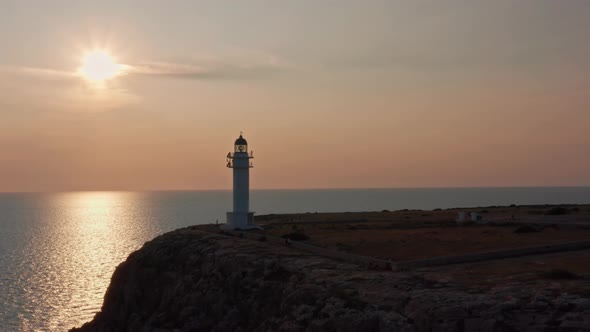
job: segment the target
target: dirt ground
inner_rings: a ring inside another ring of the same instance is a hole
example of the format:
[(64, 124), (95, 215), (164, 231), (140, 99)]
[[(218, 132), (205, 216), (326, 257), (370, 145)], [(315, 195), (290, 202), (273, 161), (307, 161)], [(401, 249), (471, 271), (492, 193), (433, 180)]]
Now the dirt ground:
[(503, 221), (518, 220), (522, 221), (577, 222), (586, 222), (590, 224), (590, 205), (537, 205), (533, 206), (512, 206), (461, 208), (428, 210), (409, 210), (370, 212), (319, 213), (276, 214), (256, 216), (256, 223), (264, 225), (272, 225), (276, 224), (287, 225), (305, 223), (376, 223), (380, 222), (406, 224), (411, 221), (414, 225), (422, 223), (454, 222), (459, 212), (474, 213), (480, 214), (484, 220), (493, 221)]
[[(520, 206), (438, 210), (429, 211), (413, 210), (354, 213), (316, 213), (257, 216), (257, 223), (263, 225), (265, 233), (277, 236), (293, 233), (305, 234), (312, 244), (356, 254), (401, 261), (446, 256), (584, 240), (590, 240), (590, 205), (554, 206), (545, 205), (541, 206)], [(529, 256), (420, 269), (415, 273), (436, 283), (457, 283), (469, 288), (490, 289), (523, 283), (534, 288), (590, 295), (590, 250)], [(485, 225), (472, 224), (460, 226), (455, 222), (459, 211), (480, 213), (491, 224)], [(525, 232), (516, 231), (524, 228)]]
[[(464, 254), (582, 240), (590, 240), (590, 208), (586, 206), (572, 206), (565, 208), (565, 213), (556, 215), (547, 214), (557, 208), (552, 206), (541, 206), (537, 207), (505, 207), (462, 209), (431, 211), (409, 211), (354, 213), (335, 213), (272, 215), (259, 217), (257, 220), (270, 235), (280, 236), (291, 233), (302, 233), (309, 237), (309, 242), (321, 246), (357, 254), (390, 259), (396, 261), (412, 260), (432, 257)], [(460, 226), (454, 221), (459, 211), (479, 211), (491, 225), (481, 225), (473, 224)], [(546, 222), (541, 225), (528, 227), (516, 223), (524, 220)], [(524, 227), (531, 232), (517, 232)], [(577, 225), (568, 225), (568, 221), (578, 223)], [(584, 221), (589, 223), (584, 227)]]

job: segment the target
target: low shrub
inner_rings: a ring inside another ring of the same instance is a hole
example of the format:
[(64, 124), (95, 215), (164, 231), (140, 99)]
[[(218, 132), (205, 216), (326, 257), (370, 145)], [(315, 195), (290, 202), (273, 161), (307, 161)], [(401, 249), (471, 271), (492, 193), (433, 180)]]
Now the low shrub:
[(286, 234), (282, 235), (282, 238), (287, 238), (294, 241), (305, 241), (311, 239), (306, 234), (298, 232), (293, 232)]
[(542, 277), (550, 279), (577, 279), (580, 277), (579, 276), (572, 272), (567, 270), (561, 269), (552, 269), (552, 270), (542, 273), (541, 274)]
[(518, 234), (529, 233), (540, 232), (540, 229), (537, 228), (530, 225), (523, 225), (518, 227), (512, 232)]
[(550, 209), (545, 212), (545, 215), (564, 215), (568, 213), (568, 211), (566, 208), (562, 207), (555, 207)]

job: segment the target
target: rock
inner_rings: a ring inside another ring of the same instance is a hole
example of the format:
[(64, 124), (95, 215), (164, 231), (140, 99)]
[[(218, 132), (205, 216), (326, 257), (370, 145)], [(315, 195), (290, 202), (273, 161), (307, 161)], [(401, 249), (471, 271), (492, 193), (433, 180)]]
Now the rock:
[(560, 325), (558, 329), (559, 332), (575, 332), (586, 331), (590, 331), (590, 326), (581, 321), (565, 321), (560, 324)]
[(585, 310), (590, 310), (590, 298), (579, 298), (575, 299), (572, 299), (570, 303), (571, 303), (578, 308)]
[(429, 330), (444, 331), (585, 331), (590, 325), (589, 299), (571, 294), (553, 296), (549, 293), (535, 292), (522, 285), (500, 287), (488, 293), (470, 291), (423, 278), (420, 272), (396, 272), (368, 271), (362, 267), (329, 259), (258, 241), (201, 232), (193, 229), (181, 229), (158, 237), (147, 243), (117, 267), (105, 296), (103, 305), (92, 321), (72, 331), (152, 331), (156, 332), (211, 331), (399, 331), (409, 332)]

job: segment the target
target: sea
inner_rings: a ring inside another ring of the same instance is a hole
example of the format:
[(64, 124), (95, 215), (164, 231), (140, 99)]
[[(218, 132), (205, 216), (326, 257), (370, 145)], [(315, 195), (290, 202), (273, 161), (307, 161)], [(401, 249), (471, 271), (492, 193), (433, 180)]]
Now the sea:
[[(75, 192), (53, 193), (0, 193), (0, 331), (63, 331), (90, 321), (100, 308), (112, 274), (119, 263), (149, 240), (160, 234), (182, 227), (198, 224), (224, 222), (226, 211), (230, 209), (232, 196), (230, 191), (169, 191), (165, 192)], [(439, 208), (537, 204), (590, 204), (590, 187), (536, 187), (532, 188), (458, 188), (307, 190), (255, 190), (251, 192), (251, 209), (259, 214), (309, 212), (347, 212), (416, 209), (429, 210)]]

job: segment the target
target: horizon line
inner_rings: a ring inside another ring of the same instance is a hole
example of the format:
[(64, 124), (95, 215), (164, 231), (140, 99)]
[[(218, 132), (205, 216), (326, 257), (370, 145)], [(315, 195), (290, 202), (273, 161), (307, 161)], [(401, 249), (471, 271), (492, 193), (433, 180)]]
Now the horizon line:
[[(438, 189), (529, 189), (552, 188), (590, 188), (590, 185), (548, 185), (550, 186), (535, 185), (521, 186), (515, 186), (427, 186), (405, 187), (341, 187), (331, 188), (327, 187), (307, 188), (251, 188), (250, 191), (311, 191), (316, 190), (321, 191), (354, 190), (387, 190)], [(218, 192), (233, 191), (229, 188), (195, 189), (193, 189), (106, 189), (87, 189), (75, 190), (21, 191), (0, 191), (0, 194), (51, 194), (64, 193), (87, 192), (143, 192), (147, 193), (152, 192), (209, 192), (220, 191)]]

